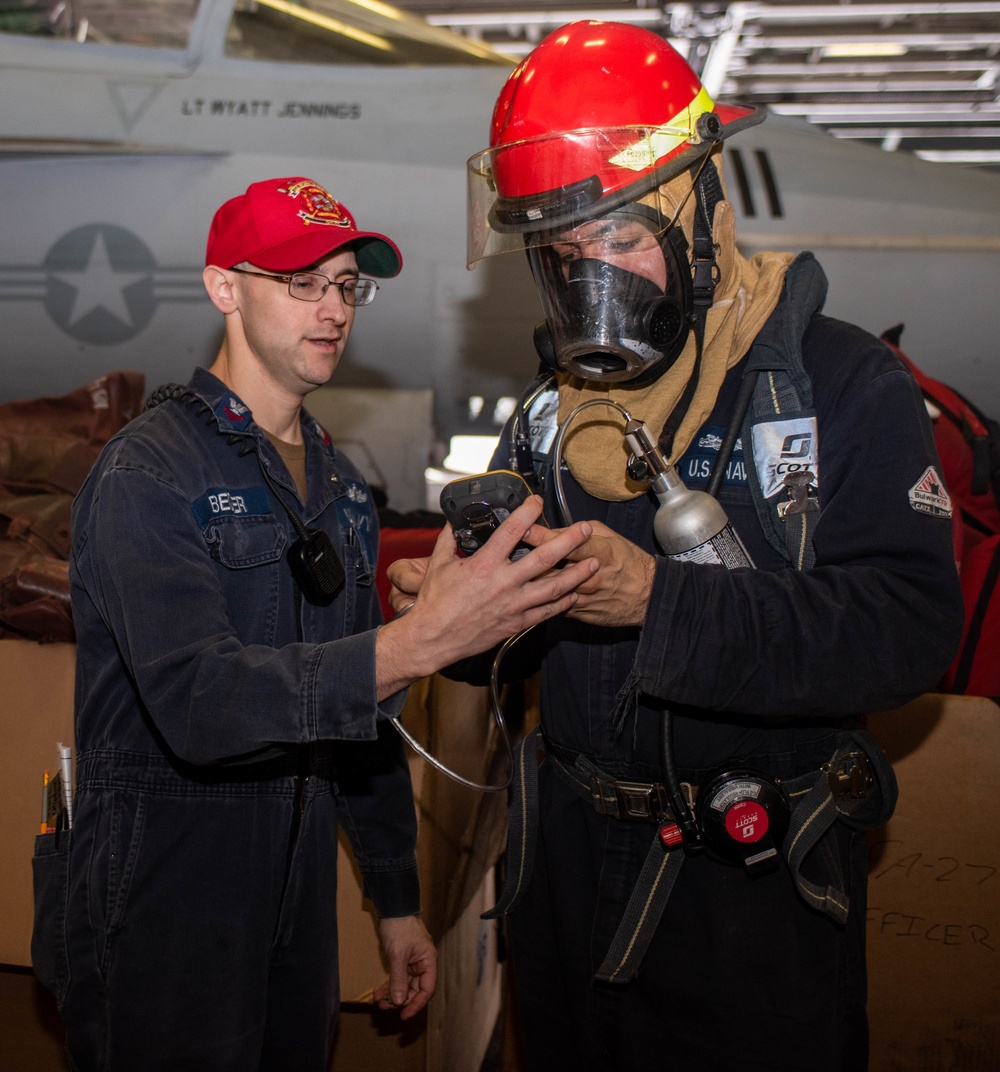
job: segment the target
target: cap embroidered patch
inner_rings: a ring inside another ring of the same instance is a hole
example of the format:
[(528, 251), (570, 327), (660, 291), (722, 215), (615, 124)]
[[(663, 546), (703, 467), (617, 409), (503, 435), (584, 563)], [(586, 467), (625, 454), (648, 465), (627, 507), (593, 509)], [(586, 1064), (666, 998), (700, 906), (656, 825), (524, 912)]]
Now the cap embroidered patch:
[(929, 466), (920, 479), (908, 492), (908, 497), (912, 508), (917, 511), (940, 517), (952, 517), (952, 502), (945, 486), (934, 466)]

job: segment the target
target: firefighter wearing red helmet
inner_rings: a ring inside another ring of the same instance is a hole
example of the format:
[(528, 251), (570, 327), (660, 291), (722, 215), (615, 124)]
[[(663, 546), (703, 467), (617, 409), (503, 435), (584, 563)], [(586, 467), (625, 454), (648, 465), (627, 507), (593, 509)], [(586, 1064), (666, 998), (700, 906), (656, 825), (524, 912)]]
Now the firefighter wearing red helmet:
[[(714, 102), (678, 52), (652, 32), (624, 25), (582, 21), (553, 32), (512, 72), (495, 106), (488, 149), (470, 160), (469, 263), (509, 250), (525, 250), (546, 315), (535, 336), (543, 366), (502, 435), (491, 467), (516, 470), (540, 487), (549, 526), (532, 525), (523, 541), (543, 548), (571, 518), (591, 526), (592, 536), (568, 558), (599, 562), (567, 611), (531, 631), (511, 650), (523, 673), (540, 669), (540, 726), (526, 740), (512, 794), (505, 885), (494, 913), (507, 916), (520, 1024), (529, 1071), (618, 1072), (667, 1068), (771, 1072), (862, 1072), (867, 1062), (864, 949), (866, 856), (863, 828), (884, 822), (896, 799), (890, 765), (856, 720), (867, 710), (891, 708), (934, 686), (954, 655), (964, 619), (946, 507), (920, 495), (923, 478), (937, 465), (927, 416), (915, 383), (887, 346), (853, 325), (822, 315), (826, 279), (811, 253), (740, 255), (721, 171), (725, 140), (764, 118), (760, 110)], [(692, 549), (665, 546), (663, 511), (686, 495), (725, 511), (744, 558), (715, 555), (715, 535)], [(398, 606), (419, 598), (422, 564), (402, 562), (390, 569)], [(490, 663), (452, 671), (486, 678)], [(659, 453), (645, 447), (635, 424), (642, 423)]]
[[(526, 249), (543, 303), (549, 334), (545, 344), (555, 365), (588, 381), (649, 383), (680, 356), (695, 318), (688, 249), (677, 217), (693, 194), (692, 208), (704, 200), (704, 181), (712, 152), (730, 135), (763, 119), (762, 110), (714, 103), (686, 62), (666, 41), (642, 29), (590, 22), (574, 24), (549, 36), (511, 75), (499, 97), (492, 118), (490, 148), (469, 160), (469, 267), (485, 257), (511, 249)], [(685, 176), (673, 202), (658, 189), (679, 175)]]

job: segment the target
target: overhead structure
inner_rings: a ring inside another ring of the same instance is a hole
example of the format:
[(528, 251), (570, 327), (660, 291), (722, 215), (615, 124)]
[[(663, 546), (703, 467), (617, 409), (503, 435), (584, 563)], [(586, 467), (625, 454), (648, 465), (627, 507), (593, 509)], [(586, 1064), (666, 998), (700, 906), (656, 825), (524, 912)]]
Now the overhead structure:
[(1000, 169), (1000, 3), (995, 0), (945, 0), (941, 2), (804, 4), (775, 2), (681, 3), (658, 6), (578, 6), (561, 10), (541, 5), (502, 10), (494, 0), (465, 0), (461, 7), (436, 0), (402, 0), (404, 9), (424, 16), (431, 24), (455, 30), (515, 57), (525, 55), (550, 29), (583, 18), (634, 22), (665, 35), (681, 48), (711, 94), (769, 106), (773, 111), (801, 117), (836, 136), (874, 143), (889, 151), (902, 150), (933, 160)]

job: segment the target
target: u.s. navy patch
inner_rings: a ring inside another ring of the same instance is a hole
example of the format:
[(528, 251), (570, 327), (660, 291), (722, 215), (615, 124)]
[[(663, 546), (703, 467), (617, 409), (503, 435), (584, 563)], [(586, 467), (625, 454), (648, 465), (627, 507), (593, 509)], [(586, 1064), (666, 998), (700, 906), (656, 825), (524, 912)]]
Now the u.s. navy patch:
[[(713, 473), (725, 432), (722, 426), (713, 425), (703, 428), (691, 443), (676, 464), (677, 473), (687, 483), (706, 482)], [(742, 439), (738, 437), (727, 465), (723, 480), (725, 484), (746, 485), (747, 479), (742, 447)]]
[(908, 497), (912, 508), (917, 511), (941, 517), (952, 517), (952, 502), (943, 481), (938, 474), (934, 466), (929, 466), (918, 481), (908, 492)]

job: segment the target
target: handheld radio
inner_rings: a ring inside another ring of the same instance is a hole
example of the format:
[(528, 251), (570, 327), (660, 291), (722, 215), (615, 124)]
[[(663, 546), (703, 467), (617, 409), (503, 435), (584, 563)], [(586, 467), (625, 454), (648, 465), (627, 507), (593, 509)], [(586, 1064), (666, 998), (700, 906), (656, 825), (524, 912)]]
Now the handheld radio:
[[(531, 495), (531, 490), (522, 476), (510, 470), (502, 469), (450, 481), (442, 490), (440, 497), (441, 510), (452, 527), (456, 542), (464, 553), (470, 555), (480, 548), (507, 517)], [(519, 543), (510, 557), (515, 560), (530, 550), (527, 544)]]

